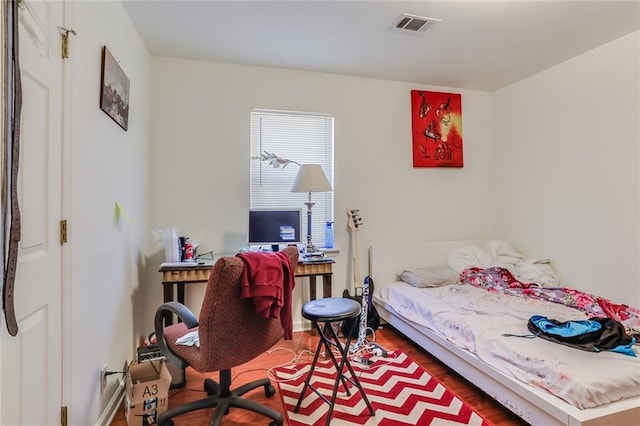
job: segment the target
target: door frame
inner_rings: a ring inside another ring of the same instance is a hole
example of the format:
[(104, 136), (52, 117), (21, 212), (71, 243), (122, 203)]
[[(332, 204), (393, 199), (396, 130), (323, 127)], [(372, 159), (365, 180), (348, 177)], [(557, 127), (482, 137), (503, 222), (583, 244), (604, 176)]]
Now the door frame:
[[(61, 369), (61, 406), (69, 407), (72, 399), (72, 349), (71, 282), (72, 272), (71, 245), (73, 238), (73, 232), (67, 227), (67, 243), (61, 245), (61, 340), (61, 358), (62, 362)], [(72, 149), (72, 105), (73, 37), (69, 33), (69, 57), (62, 60), (61, 113), (62, 120), (61, 149), (61, 218), (71, 222), (71, 206), (72, 160), (71, 155)], [(63, 25), (69, 29), (73, 28), (73, 1), (61, 0), (63, 10)]]

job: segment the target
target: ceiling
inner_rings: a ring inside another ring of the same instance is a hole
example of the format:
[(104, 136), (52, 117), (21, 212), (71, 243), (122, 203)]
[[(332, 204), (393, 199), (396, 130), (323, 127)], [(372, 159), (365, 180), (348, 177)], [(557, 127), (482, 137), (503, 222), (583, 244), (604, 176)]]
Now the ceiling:
[[(140, 34), (151, 55), (313, 71), (459, 88), (493, 91), (632, 32), (640, 29), (640, 1), (557, 1), (549, 0), (527, 1), (514, 0), (424, 1), (218, 1), (124, 0), (124, 6)], [(405, 33), (391, 28), (403, 12), (443, 20), (424, 33)]]

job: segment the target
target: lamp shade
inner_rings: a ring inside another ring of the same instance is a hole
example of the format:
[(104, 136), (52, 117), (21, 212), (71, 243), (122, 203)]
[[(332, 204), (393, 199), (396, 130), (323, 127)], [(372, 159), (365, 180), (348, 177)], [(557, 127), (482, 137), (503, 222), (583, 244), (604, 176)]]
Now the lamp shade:
[(293, 192), (328, 192), (333, 190), (327, 178), (319, 164), (302, 164), (299, 169), (291, 190)]

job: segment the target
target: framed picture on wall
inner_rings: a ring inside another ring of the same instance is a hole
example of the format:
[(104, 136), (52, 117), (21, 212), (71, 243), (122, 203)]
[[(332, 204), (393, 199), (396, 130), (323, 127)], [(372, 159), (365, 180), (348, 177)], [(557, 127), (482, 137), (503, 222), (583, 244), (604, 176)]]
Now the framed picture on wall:
[(129, 96), (130, 84), (129, 79), (106, 46), (103, 46), (102, 53), (101, 82), (100, 108), (126, 131), (128, 127), (129, 101)]
[(425, 91), (421, 90), (411, 90), (411, 97), (413, 163), (413, 167), (463, 167), (462, 109), (461, 94)]

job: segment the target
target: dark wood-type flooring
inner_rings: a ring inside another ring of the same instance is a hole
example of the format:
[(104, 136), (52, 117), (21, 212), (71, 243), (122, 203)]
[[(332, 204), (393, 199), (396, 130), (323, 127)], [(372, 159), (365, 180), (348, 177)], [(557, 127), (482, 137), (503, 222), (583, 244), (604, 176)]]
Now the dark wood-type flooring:
[[(528, 424), (433, 357), (389, 325), (386, 325), (376, 333), (376, 342), (389, 350), (400, 349), (433, 375), (445, 386), (470, 405), (480, 414), (495, 425), (526, 425)], [(285, 348), (298, 353), (305, 349), (315, 350), (318, 338), (310, 332), (296, 332), (292, 341), (281, 341), (270, 351), (247, 363), (232, 369), (233, 388), (250, 381), (264, 377), (267, 369), (289, 362), (293, 357), (292, 352), (276, 348)], [(203, 380), (208, 377), (218, 380), (218, 373), (201, 374), (188, 367), (186, 375), (186, 386), (181, 389), (170, 389), (169, 394), (169, 408), (176, 407), (190, 401), (200, 399), (207, 395), (202, 388)], [(259, 415), (238, 409), (232, 409), (223, 421), (223, 425), (267, 425), (270, 420)], [(186, 414), (173, 419), (176, 426), (189, 425), (208, 425), (214, 409), (208, 409)], [(286, 418), (279, 393), (270, 398), (265, 397), (262, 386), (246, 395), (250, 398), (282, 412), (286, 423)], [(127, 426), (123, 404), (110, 426)], [(313, 356), (303, 357), (300, 362), (311, 361)]]

